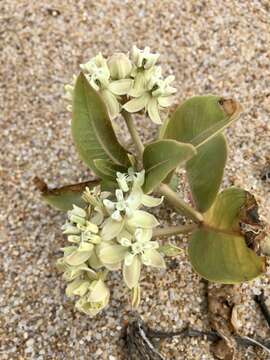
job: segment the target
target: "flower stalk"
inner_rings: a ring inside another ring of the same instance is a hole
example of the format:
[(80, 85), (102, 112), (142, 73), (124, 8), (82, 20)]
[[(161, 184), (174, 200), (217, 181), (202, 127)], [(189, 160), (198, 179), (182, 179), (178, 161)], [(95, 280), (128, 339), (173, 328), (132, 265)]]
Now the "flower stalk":
[(133, 141), (136, 147), (140, 159), (142, 159), (144, 148), (144, 146), (141, 140), (137, 130), (135, 126), (131, 114), (124, 110), (123, 109), (122, 113)]
[(203, 222), (203, 218), (202, 214), (198, 212), (189, 205), (179, 197), (177, 193), (176, 193), (167, 185), (163, 183), (159, 186), (158, 190), (160, 194), (164, 196), (169, 203), (178, 211), (187, 217), (191, 219), (197, 223), (201, 223)]
[[(183, 200), (166, 184), (162, 183), (159, 187), (158, 191), (165, 197), (167, 201), (173, 205), (177, 211), (191, 219), (197, 223), (203, 223), (203, 216), (189, 205)], [(135, 146), (140, 157), (142, 159), (143, 152), (144, 150), (144, 146), (140, 138), (137, 130), (135, 126), (131, 115), (127, 111), (123, 110), (122, 113), (127, 125), (129, 131)]]
[(185, 224), (187, 225), (172, 226), (161, 228), (154, 229), (153, 234), (153, 238), (157, 238), (166, 236), (170, 236), (180, 234), (187, 234), (191, 232), (198, 227), (198, 224)]

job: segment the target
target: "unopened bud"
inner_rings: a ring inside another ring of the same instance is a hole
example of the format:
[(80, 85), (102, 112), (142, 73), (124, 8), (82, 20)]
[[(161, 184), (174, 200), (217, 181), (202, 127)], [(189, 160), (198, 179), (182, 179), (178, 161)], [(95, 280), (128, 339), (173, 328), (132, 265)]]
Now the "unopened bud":
[(123, 53), (116, 53), (110, 57), (108, 61), (108, 65), (110, 72), (111, 78), (115, 80), (122, 79), (126, 78), (130, 73), (132, 68), (132, 65), (128, 57), (128, 56)]

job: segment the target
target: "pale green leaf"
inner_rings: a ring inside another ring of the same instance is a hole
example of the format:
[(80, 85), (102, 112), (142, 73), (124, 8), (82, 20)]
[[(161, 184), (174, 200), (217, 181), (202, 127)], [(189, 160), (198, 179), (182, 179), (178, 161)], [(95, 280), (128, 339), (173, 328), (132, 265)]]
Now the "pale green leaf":
[(239, 283), (253, 279), (265, 272), (265, 259), (256, 255), (255, 252), (248, 248), (245, 242), (244, 236), (217, 231), (211, 229), (203, 228), (195, 231), (192, 235), (189, 247), (189, 256), (194, 269), (203, 277), (210, 281), (226, 284), (230, 284)]
[(200, 146), (232, 123), (239, 115), (241, 111), (241, 106), (236, 102), (230, 99), (226, 100), (218, 96), (209, 95), (205, 96), (197, 96), (189, 99), (179, 106), (166, 123), (166, 129), (162, 129), (162, 133), (164, 138), (174, 139), (178, 141), (190, 143), (197, 147)]
[[(222, 178), (227, 156), (227, 148), (225, 138), (219, 133), (232, 123), (239, 115), (242, 110), (240, 104), (230, 99), (227, 100), (217, 96), (209, 95), (205, 96), (196, 96), (182, 103), (167, 121), (162, 129), (160, 136), (164, 138), (174, 139), (186, 143), (190, 143), (196, 147), (198, 154), (187, 163), (186, 169), (194, 200), (198, 210), (205, 211), (211, 206), (218, 192)], [(170, 181), (171, 177), (167, 176), (166, 182)]]
[(145, 182), (143, 188), (146, 193), (150, 192), (162, 182), (170, 172), (181, 164), (192, 158), (196, 154), (196, 150), (192, 145), (188, 144), (180, 143), (176, 141), (172, 140), (159, 140), (146, 146), (143, 155), (143, 163), (145, 171)]
[(240, 188), (235, 187), (231, 187), (221, 192), (217, 197), (214, 203), (210, 209), (205, 213), (204, 217), (206, 222), (208, 226), (214, 227), (220, 230), (227, 230), (238, 231), (241, 214), (241, 208), (243, 214), (245, 206), (256, 206), (255, 199), (246, 191)]
[(198, 154), (187, 162), (186, 166), (188, 181), (192, 192), (193, 200), (195, 201), (196, 207), (199, 211), (204, 212), (210, 208), (216, 197), (222, 180), (227, 157), (227, 147), (226, 140), (223, 134), (218, 134), (198, 149)]
[(257, 255), (253, 250), (249, 248), (245, 240), (245, 234), (240, 227), (240, 222), (243, 224), (258, 225), (260, 224), (258, 216), (256, 200), (252, 195), (243, 189), (232, 187), (221, 192), (217, 197), (213, 205), (204, 215), (204, 223), (200, 229), (194, 231), (191, 236), (191, 240), (189, 246), (189, 253), (191, 262), (195, 270), (203, 277), (209, 280), (229, 284), (237, 283), (250, 280), (262, 274), (265, 270), (265, 259)]
[(129, 163), (127, 154), (124, 148), (118, 142), (112, 127), (105, 105), (100, 96), (91, 86), (83, 73), (81, 73), (78, 78), (75, 85), (72, 109), (73, 109), (72, 122), (72, 134), (77, 149), (82, 159), (96, 174), (102, 176), (94, 164), (94, 160), (99, 159), (110, 160), (119, 165), (128, 167)]
[(95, 161), (94, 159), (94, 163), (99, 172), (100, 176), (104, 179), (110, 180), (111, 181), (115, 181), (117, 172), (125, 173), (127, 172), (127, 168), (113, 163), (112, 161), (100, 159), (96, 159)]
[(163, 253), (166, 256), (172, 257), (177, 256), (183, 252), (183, 250), (175, 245), (170, 243), (168, 243), (159, 247), (159, 251)]
[(76, 184), (69, 185), (59, 188), (52, 189), (48, 189), (46, 183), (40, 179), (36, 178), (35, 181), (36, 185), (41, 192), (42, 198), (45, 202), (57, 209), (64, 211), (72, 210), (74, 204), (80, 207), (84, 207), (86, 205), (82, 198), (82, 194), (86, 187), (90, 189), (100, 184), (100, 180), (94, 180)]

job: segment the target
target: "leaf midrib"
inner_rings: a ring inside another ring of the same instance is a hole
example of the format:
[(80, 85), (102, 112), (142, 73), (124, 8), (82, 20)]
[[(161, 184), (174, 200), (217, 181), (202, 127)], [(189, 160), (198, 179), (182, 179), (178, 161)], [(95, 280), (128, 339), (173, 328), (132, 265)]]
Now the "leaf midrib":
[[(87, 100), (87, 93), (85, 80), (86, 81), (88, 80), (84, 79), (83, 83), (84, 97), (86, 102), (87, 114), (88, 118), (91, 119), (90, 122), (92, 126), (94, 132), (100, 146), (100, 147), (110, 160), (114, 161), (115, 163), (119, 165), (123, 165), (119, 160), (112, 155), (109, 150), (107, 150), (101, 138), (98, 133), (97, 129), (95, 125), (95, 120), (94, 122), (92, 115), (91, 117), (91, 112), (89, 106), (89, 104)], [(101, 98), (100, 101), (102, 101), (103, 102)], [(103, 104), (104, 106), (105, 108), (105, 104)]]

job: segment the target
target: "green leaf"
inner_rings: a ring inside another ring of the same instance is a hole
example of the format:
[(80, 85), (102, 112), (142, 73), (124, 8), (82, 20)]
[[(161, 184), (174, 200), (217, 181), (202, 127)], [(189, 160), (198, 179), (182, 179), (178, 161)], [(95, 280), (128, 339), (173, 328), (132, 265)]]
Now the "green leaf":
[(193, 200), (195, 201), (196, 207), (200, 212), (204, 212), (209, 209), (217, 196), (222, 179), (227, 158), (227, 145), (226, 140), (223, 134), (218, 134), (213, 138), (198, 149), (198, 154), (193, 158), (187, 162), (186, 167), (188, 180), (192, 193)]
[(143, 188), (146, 193), (150, 192), (163, 181), (170, 172), (182, 163), (183, 163), (192, 158), (196, 154), (196, 150), (192, 145), (180, 143), (174, 140), (158, 140), (146, 146), (143, 155), (143, 165), (146, 172), (145, 177), (145, 182)]
[(101, 181), (100, 185), (101, 187), (101, 191), (107, 191), (112, 193), (116, 192), (114, 191), (119, 188), (119, 186), (117, 182), (116, 181), (112, 181), (108, 179), (103, 178)]
[(221, 192), (217, 197), (213, 205), (204, 215), (204, 223), (200, 229), (194, 231), (191, 236), (191, 240), (189, 244), (189, 254), (191, 262), (195, 270), (203, 277), (211, 281), (219, 282), (227, 284), (237, 283), (253, 279), (265, 272), (265, 258), (259, 256), (251, 249), (247, 245), (245, 239), (245, 234), (241, 231), (240, 223), (259, 225), (259, 220), (257, 210), (257, 204), (253, 196), (243, 189), (232, 187)]
[(50, 205), (59, 210), (63, 211), (67, 211), (72, 209), (72, 205), (74, 204), (80, 207), (84, 207), (85, 203), (81, 197), (84, 190), (87, 186), (90, 189), (100, 184), (100, 180), (94, 180), (81, 183), (75, 184), (53, 189), (49, 189), (44, 181), (38, 178), (35, 178), (35, 183), (37, 187), (41, 192), (43, 200)]
[[(198, 153), (193, 159), (188, 162), (186, 167), (187, 175), (192, 192), (193, 198), (196, 204), (198, 210), (204, 212), (211, 206), (217, 195), (222, 179), (227, 157), (227, 147), (225, 138), (220, 132), (234, 121), (239, 115), (241, 111), (241, 105), (230, 99), (226, 100), (217, 96), (209, 95), (194, 97), (186, 101), (181, 105), (177, 109), (167, 121), (161, 133), (162, 137), (190, 143), (195, 146)], [(168, 176), (167, 181), (170, 181), (170, 176)]]
[(258, 212), (258, 206), (254, 196), (247, 191), (243, 189), (236, 187), (231, 187), (221, 192), (218, 196), (215, 202), (211, 208), (205, 213), (204, 217), (206, 222), (208, 226), (213, 226), (221, 230), (227, 230), (240, 231), (240, 227), (239, 222), (244, 223), (252, 225), (259, 225), (260, 223)]
[(168, 184), (173, 191), (177, 192), (178, 186), (180, 182), (180, 177), (178, 175), (174, 174), (172, 174), (171, 178)]
[(166, 127), (162, 132), (164, 138), (174, 139), (181, 142), (187, 142), (197, 147), (202, 145), (213, 137), (219, 132), (232, 123), (239, 115), (241, 111), (241, 105), (230, 99), (224, 99), (218, 96), (209, 95), (205, 96), (198, 96), (190, 98), (178, 107), (167, 122)]
[(183, 249), (182, 249), (171, 243), (167, 243), (159, 247), (159, 251), (163, 253), (166, 256), (173, 257), (177, 256), (182, 253), (183, 253)]
[(119, 165), (117, 165), (110, 161), (108, 160), (98, 159), (93, 161), (96, 167), (100, 173), (103, 179), (114, 180), (116, 179), (116, 173), (119, 172), (125, 173), (127, 172), (127, 168)]
[(195, 231), (192, 235), (189, 247), (189, 256), (194, 269), (200, 275), (210, 281), (226, 284), (230, 284), (239, 283), (253, 279), (265, 272), (265, 259), (256, 255), (255, 252), (247, 247), (244, 237), (236, 234), (229, 234), (225, 232), (220, 232), (204, 228)]
[(102, 174), (95, 165), (94, 160), (99, 159), (110, 160), (116, 164), (128, 167), (129, 161), (126, 151), (119, 143), (114, 132), (107, 112), (106, 107), (98, 93), (93, 89), (82, 72), (78, 78), (75, 85), (73, 101), (72, 128), (72, 133), (74, 142), (81, 158), (97, 175), (102, 176)]

